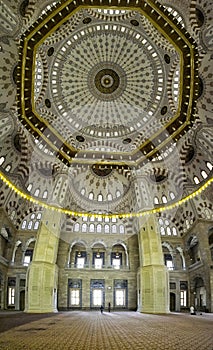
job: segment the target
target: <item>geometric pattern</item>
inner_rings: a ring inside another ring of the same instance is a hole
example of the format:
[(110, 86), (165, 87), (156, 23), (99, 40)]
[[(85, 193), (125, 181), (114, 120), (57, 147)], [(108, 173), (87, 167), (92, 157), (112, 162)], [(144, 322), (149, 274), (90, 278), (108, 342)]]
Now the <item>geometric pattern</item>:
[[(192, 125), (195, 119), (196, 101), (198, 94), (198, 58), (195, 42), (183, 26), (171, 16), (164, 6), (155, 1), (148, 0), (139, 2), (132, 0), (125, 3), (125, 10), (136, 12), (147, 18), (160, 33), (174, 47), (180, 58), (180, 81), (177, 112), (164, 121), (155, 123), (155, 128), (146, 130), (141, 114), (138, 128), (138, 132), (144, 132), (144, 138), (137, 147), (130, 152), (113, 153), (105, 150), (100, 150), (95, 153), (96, 161), (100, 160), (109, 164), (119, 165), (121, 161), (136, 166), (159, 155), (162, 150), (168, 148), (170, 144), (176, 142)], [(74, 1), (62, 1), (46, 14), (42, 15), (22, 37), (19, 50), (20, 56), (17, 72), (19, 78), (17, 82), (18, 110), (20, 122), (38, 139), (42, 139), (60, 160), (69, 166), (74, 161), (93, 164), (94, 160), (94, 150), (89, 147), (82, 158), (74, 141), (74, 136), (65, 137), (50, 120), (45, 118), (46, 113), (41, 114), (34, 97), (36, 59), (47, 38), (52, 35), (62, 26), (67, 25), (82, 8), (102, 9), (115, 7), (119, 10), (124, 11), (124, 4), (116, 0), (103, 3), (96, 0), (88, 3), (78, 0)], [(90, 19), (83, 22), (87, 26), (85, 30), (73, 31), (72, 35), (67, 37), (67, 44), (62, 47), (63, 55), (56, 50), (52, 56), (59, 55), (63, 61), (62, 74), (58, 80), (50, 75), (52, 83), (60, 81), (61, 89), (67, 106), (73, 103), (77, 106), (81, 98), (84, 100), (86, 94), (78, 93), (80, 87), (78, 78), (73, 91), (73, 78), (67, 80), (66, 74), (68, 74), (65, 63), (69, 63), (73, 53), (70, 49), (74, 39), (76, 43), (73, 52), (79, 52), (79, 58), (83, 52), (80, 43), (85, 41), (85, 32), (90, 30), (90, 35), (96, 38), (97, 47), (102, 45), (102, 50), (87, 47), (87, 51), (93, 50), (97, 53), (103, 51), (103, 56), (96, 63), (84, 78), (85, 84), (91, 88), (93, 99), (98, 97), (98, 101), (106, 105), (102, 114), (107, 123), (107, 115), (114, 115), (119, 123), (119, 107), (123, 108), (124, 103), (119, 103), (119, 99), (126, 94), (126, 89), (130, 84), (130, 80), (125, 71), (125, 64), (119, 65), (114, 61), (114, 55), (110, 61), (105, 60), (108, 47), (112, 42), (117, 40), (119, 31), (121, 43), (123, 39), (122, 35), (139, 48), (138, 37), (142, 46), (139, 51), (143, 50), (143, 55), (139, 55), (141, 62), (147, 62), (147, 50), (151, 52), (153, 48), (152, 43), (146, 47), (147, 41), (138, 29), (139, 22), (134, 19), (130, 22), (134, 29), (128, 29), (125, 25), (119, 24), (119, 16), (113, 19), (109, 16), (100, 23), (91, 24)], [(141, 109), (143, 117), (147, 118), (156, 111), (149, 111), (149, 106), (158, 104), (161, 97), (162, 86), (157, 95), (154, 86), (162, 82), (164, 78), (159, 78), (155, 75), (164, 71), (160, 68), (156, 69), (148, 64), (147, 68), (148, 80), (154, 76), (154, 85), (144, 84), (143, 99), (139, 99), (136, 87), (132, 86), (133, 93), (129, 88), (129, 100), (135, 102), (133, 108), (137, 110), (138, 100), (142, 101)], [(81, 64), (82, 74), (86, 74), (83, 68), (92, 62), (88, 58), (90, 53), (84, 52), (84, 59)], [(63, 111), (65, 119), (69, 113), (70, 124), (76, 127), (77, 123), (72, 118), (73, 110)], [(83, 108), (80, 112), (74, 111), (79, 117), (79, 125), (83, 124), (81, 115), (89, 106), (84, 101)], [(107, 34), (110, 39), (103, 45), (101, 37), (97, 34), (103, 32)], [(44, 102), (47, 108), (51, 108), (51, 101), (47, 96)], [(65, 90), (68, 89), (68, 96), (72, 92), (74, 99), (70, 97), (66, 100)], [(139, 89), (141, 93), (143, 77), (140, 76)], [(96, 136), (100, 134), (107, 140), (106, 133), (97, 132)], [(124, 52), (115, 51), (123, 57), (126, 52), (124, 47)], [(158, 54), (154, 51), (152, 57), (154, 62)], [(84, 124), (90, 127), (90, 120), (84, 120)], [(148, 100), (148, 106), (145, 98), (145, 109), (143, 105), (144, 95)], [(62, 103), (57, 106), (60, 111), (64, 108)], [(73, 63), (71, 59), (70, 67), (72, 76)], [(133, 68), (132, 75), (137, 74), (137, 69)], [(91, 138), (93, 137), (93, 129), (89, 129)], [(110, 108), (114, 108), (114, 113), (111, 114)], [(126, 133), (128, 134), (130, 129), (127, 128)], [(94, 66), (97, 68), (94, 75)], [(91, 71), (94, 76), (91, 80)], [(134, 100), (134, 94), (138, 97)], [(50, 49), (49, 55), (53, 54)], [(68, 80), (72, 81), (67, 85)], [(127, 62), (131, 62), (130, 57)], [(121, 125), (125, 124), (121, 120)], [(83, 49), (86, 49), (83, 43)], [(126, 100), (128, 105), (128, 96)], [(57, 78), (57, 70), (55, 72)]]
[[(119, 349), (152, 350), (187, 350), (191, 349), (198, 350), (212, 350), (212, 334), (213, 318), (212, 314), (206, 314), (191, 316), (189, 313), (162, 315), (141, 314), (136, 312), (105, 312), (101, 315), (99, 311), (74, 311), (55, 314), (37, 315), (18, 313), (9, 314), (4, 312), (0, 315), (0, 332), (3, 331), (0, 338), (0, 346), (1, 350), (12, 349), (20, 350), (25, 349), (68, 350), (72, 349), (81, 350), (115, 350)], [(7, 330), (12, 326), (12, 329)]]

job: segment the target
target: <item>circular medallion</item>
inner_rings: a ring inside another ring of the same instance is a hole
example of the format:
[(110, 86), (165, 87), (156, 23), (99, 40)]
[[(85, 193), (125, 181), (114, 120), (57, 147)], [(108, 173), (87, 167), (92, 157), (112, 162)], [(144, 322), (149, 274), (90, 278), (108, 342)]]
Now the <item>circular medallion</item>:
[[(83, 129), (85, 135), (100, 137), (108, 136), (117, 138), (121, 136), (127, 138), (128, 134), (150, 122), (158, 110), (164, 91), (164, 73), (160, 56), (148, 39), (138, 32), (137, 36), (130, 27), (103, 23), (103, 25), (91, 25), (69, 37), (58, 50), (58, 55), (54, 55), (52, 72), (53, 78), (50, 83), (51, 101), (55, 102), (55, 107), (63, 117), (70, 128), (78, 133)], [(111, 127), (119, 124), (119, 132)]]
[(110, 94), (114, 92), (119, 86), (119, 80), (120, 82), (119, 76), (114, 70), (110, 69), (105, 69), (101, 70), (96, 74), (95, 79), (94, 78), (96, 88), (102, 93), (106, 94)]
[(91, 68), (88, 74), (88, 87), (93, 95), (95, 97), (100, 100), (109, 101), (117, 99), (124, 91), (126, 87), (126, 75), (124, 70), (117, 64), (113, 62), (100, 62)]

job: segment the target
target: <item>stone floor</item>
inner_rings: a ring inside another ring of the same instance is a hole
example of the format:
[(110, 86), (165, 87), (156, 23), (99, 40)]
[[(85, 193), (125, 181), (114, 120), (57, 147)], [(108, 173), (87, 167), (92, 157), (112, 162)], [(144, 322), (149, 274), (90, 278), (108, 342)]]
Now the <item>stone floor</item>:
[(205, 314), (192, 316), (188, 314), (180, 313), (173, 313), (166, 315), (158, 315), (142, 314), (135, 312), (105, 312), (102, 314), (97, 311), (80, 311), (60, 312), (56, 314), (25, 314), (21, 312), (8, 312), (0, 311), (0, 349), (3, 350), (61, 350), (123, 350), (127, 349), (148, 350), (213, 350), (213, 314)]

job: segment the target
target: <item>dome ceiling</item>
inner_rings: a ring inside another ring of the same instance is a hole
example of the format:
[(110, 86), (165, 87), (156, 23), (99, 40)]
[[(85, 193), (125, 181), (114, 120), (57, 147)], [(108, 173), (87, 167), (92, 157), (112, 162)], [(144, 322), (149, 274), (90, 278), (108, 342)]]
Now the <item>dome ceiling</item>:
[[(23, 124), (40, 142), (47, 144), (52, 153), (67, 165), (78, 163), (106, 163), (116, 166), (127, 164), (131, 166), (139, 166), (149, 159), (153, 159), (177, 141), (193, 123), (197, 90), (197, 68), (195, 44), (181, 24), (175, 20), (170, 21), (168, 11), (156, 1), (127, 2), (124, 8), (116, 1), (103, 4), (96, 0), (87, 5), (80, 1), (62, 1), (41, 16), (22, 37), (20, 48), (20, 60), (16, 72), (21, 78), (17, 82), (19, 118)], [(152, 41), (146, 27), (147, 21), (152, 27), (152, 31), (162, 40), (158, 43)], [(67, 33), (66, 37), (60, 33)]]
[(71, 187), (72, 195), (78, 203), (81, 202), (81, 207), (87, 207), (89, 206), (90, 210), (97, 211), (97, 208), (102, 211), (103, 210), (110, 211), (115, 211), (117, 207), (120, 203), (124, 202), (125, 196), (129, 195), (131, 198), (131, 174), (128, 170), (120, 172), (113, 169), (109, 169), (93, 166), (87, 170), (81, 172), (73, 179)]
[(141, 125), (140, 130), (154, 117), (163, 97), (163, 90), (164, 84), (162, 59), (148, 40), (127, 26), (124, 26), (125, 21), (119, 21), (115, 24), (109, 24), (105, 21), (102, 25), (95, 24), (75, 32), (58, 50), (53, 59), (51, 73), (52, 79), (50, 92), (50, 99), (69, 127), (71, 132), (82, 133), (84, 137), (113, 138), (119, 140), (123, 137), (131, 137), (132, 132), (137, 134), (137, 122)]
[[(42, 0), (26, 2), (23, 10), (21, 1), (12, 0), (10, 5), (3, 2), (5, 9), (0, 16), (13, 19), (8, 27), (1, 22), (0, 52), (2, 63), (0, 102), (0, 133), (1, 141), (0, 170), (2, 203), (11, 211), (11, 205), (17, 209), (22, 202), (23, 208), (33, 206), (52, 207), (52, 198), (59, 203), (61, 210), (74, 217), (94, 213), (98, 215), (140, 216), (147, 212), (161, 212), (165, 210), (175, 210), (186, 201), (185, 211), (189, 211), (191, 199), (195, 196), (196, 204), (198, 194), (211, 184), (212, 171), (211, 70), (211, 45), (206, 30), (211, 22), (210, 5), (199, 5), (205, 19), (197, 31), (191, 14), (196, 13), (192, 1), (175, 3), (160, 1), (101, 2), (59, 1)], [(206, 208), (211, 208), (210, 195), (201, 196), (199, 211), (203, 216)], [(4, 195), (11, 190), (10, 200)]]

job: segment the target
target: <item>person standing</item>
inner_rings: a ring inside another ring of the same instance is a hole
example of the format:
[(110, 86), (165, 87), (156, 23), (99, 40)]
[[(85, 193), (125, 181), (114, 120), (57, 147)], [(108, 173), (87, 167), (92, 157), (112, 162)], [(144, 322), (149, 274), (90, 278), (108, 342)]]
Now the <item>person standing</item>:
[(111, 310), (111, 305), (109, 301), (108, 306), (108, 312), (112, 311)]
[(104, 309), (103, 305), (101, 305), (100, 310), (101, 310), (101, 314), (102, 314)]
[(195, 311), (194, 306), (191, 306), (190, 309), (190, 313), (191, 315), (195, 315), (196, 314)]

